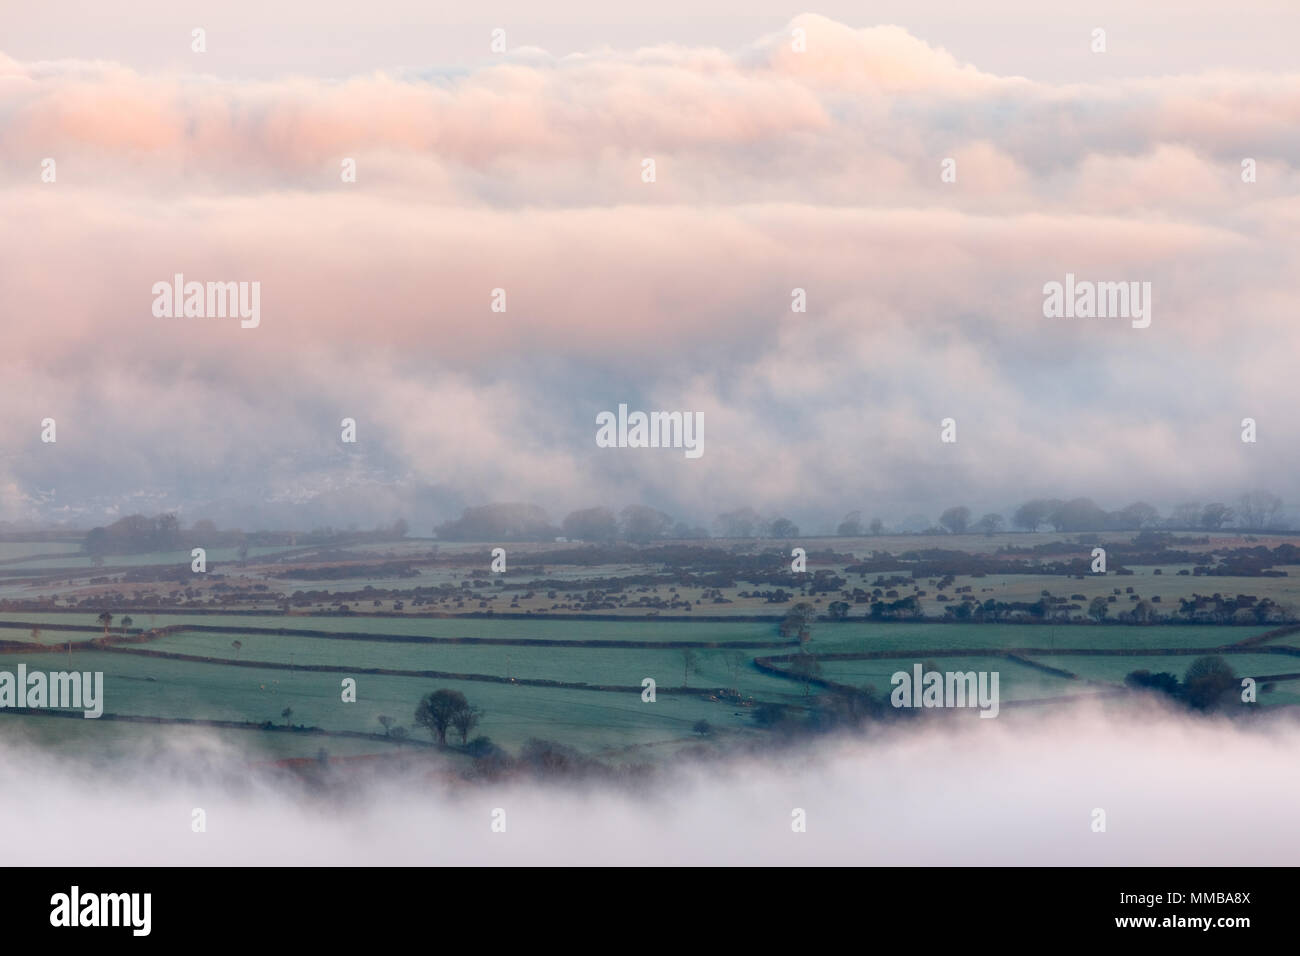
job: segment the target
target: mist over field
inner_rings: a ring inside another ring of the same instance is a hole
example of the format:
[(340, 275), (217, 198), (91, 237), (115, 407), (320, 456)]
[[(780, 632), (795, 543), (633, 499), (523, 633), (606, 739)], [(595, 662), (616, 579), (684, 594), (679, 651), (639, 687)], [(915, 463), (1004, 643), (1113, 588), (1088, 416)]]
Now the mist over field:
[[(1117, 707), (1081, 706), (995, 719), (938, 720), (863, 737), (831, 738), (767, 755), (676, 762), (659, 769), (649, 787), (527, 781), (448, 784), (422, 764), (399, 775), (371, 772), (307, 788), (290, 778), (248, 773), (245, 756), (219, 744), (165, 735), (134, 758), (112, 762), (59, 758), (7, 740), (0, 745), (0, 818), (22, 822), (5, 833), (6, 865), (129, 865), (604, 864), (638, 866), (667, 864), (1084, 865), (1280, 865), (1294, 863), (1300, 848), (1294, 813), (1300, 790), (1300, 722), (1293, 715), (1249, 722), (1187, 717), (1141, 703)], [(191, 813), (197, 806), (206, 812), (207, 832), (191, 832)], [(807, 832), (792, 832), (793, 809), (806, 810)], [(506, 832), (491, 832), (492, 813), (505, 810)], [(1094, 809), (1106, 811), (1106, 832), (1093, 832)]]

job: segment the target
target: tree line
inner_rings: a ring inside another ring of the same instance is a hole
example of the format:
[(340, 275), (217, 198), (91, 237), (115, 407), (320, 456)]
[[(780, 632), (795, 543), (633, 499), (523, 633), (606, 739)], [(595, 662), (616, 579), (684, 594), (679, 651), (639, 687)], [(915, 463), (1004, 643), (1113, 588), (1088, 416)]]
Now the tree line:
[[(800, 526), (785, 516), (765, 516), (748, 506), (717, 514), (710, 528), (680, 520), (657, 508), (634, 503), (617, 512), (603, 505), (570, 511), (557, 525), (540, 505), (505, 502), (465, 508), (459, 517), (434, 526), (433, 536), (448, 541), (572, 541), (606, 544), (718, 538), (792, 540), (801, 534)], [(1061, 533), (1146, 529), (1216, 531), (1230, 528), (1246, 531), (1286, 530), (1282, 499), (1268, 491), (1256, 491), (1239, 496), (1234, 504), (1189, 502), (1177, 504), (1167, 516), (1146, 501), (1137, 501), (1115, 511), (1108, 511), (1086, 496), (1072, 499), (1038, 498), (1023, 503), (1013, 511), (1010, 522), (1000, 513), (986, 513), (977, 518), (964, 504), (946, 508), (933, 525), (920, 515), (908, 522), (920, 521), (914, 530), (930, 534), (1000, 533), (1011, 528), (1032, 532), (1046, 527)], [(92, 528), (83, 541), (83, 552), (94, 556), (176, 550), (193, 546), (246, 548), (250, 546), (310, 545), (400, 539), (410, 532), (404, 518), (368, 531), (321, 528), (308, 532), (218, 530), (211, 520), (198, 520), (185, 532), (176, 513), (153, 516), (130, 515), (108, 525)], [(879, 516), (866, 521), (861, 510), (852, 510), (836, 525), (835, 535), (843, 537), (879, 536), (890, 531)]]
[(187, 549), (197, 546), (208, 548), (233, 548), (239, 550), (242, 561), (250, 547), (276, 547), (302, 545), (363, 543), (403, 538), (409, 533), (408, 523), (400, 518), (388, 525), (380, 525), (371, 531), (341, 530), (330, 527), (317, 528), (310, 532), (268, 531), (245, 532), (238, 528), (221, 530), (209, 519), (196, 520), (188, 529), (183, 529), (178, 514), (164, 513), (150, 517), (142, 514), (128, 515), (108, 525), (91, 528), (82, 541), (82, 551), (89, 555), (134, 554)]
[(751, 538), (759, 537), (787, 539), (799, 535), (800, 529), (793, 521), (781, 516), (764, 518), (751, 508), (745, 507), (719, 515), (711, 529), (679, 520), (656, 508), (638, 504), (630, 505), (615, 513), (611, 508), (600, 506), (571, 511), (556, 525), (545, 510), (536, 505), (521, 503), (494, 503), (465, 509), (460, 517), (435, 526), (434, 533), (438, 538), (451, 541), (552, 541), (559, 539), (604, 544), (620, 542), (643, 544), (666, 539)]
[[(1167, 516), (1146, 501), (1139, 501), (1109, 512), (1087, 496), (1072, 499), (1038, 498), (1025, 502), (1013, 511), (1010, 526), (1030, 533), (1046, 528), (1059, 532), (1084, 532), (1141, 530), (1214, 531), (1231, 528), (1246, 531), (1286, 530), (1282, 499), (1270, 492), (1258, 491), (1241, 495), (1233, 506), (1220, 502), (1187, 502), (1176, 505)], [(937, 524), (927, 529), (929, 533), (973, 533), (996, 534), (1006, 529), (1007, 521), (1002, 514), (988, 513), (975, 520), (969, 507), (958, 505), (942, 511)], [(836, 533), (843, 536), (856, 536), (862, 533), (860, 511), (847, 515)], [(875, 521), (870, 533), (881, 533)]]

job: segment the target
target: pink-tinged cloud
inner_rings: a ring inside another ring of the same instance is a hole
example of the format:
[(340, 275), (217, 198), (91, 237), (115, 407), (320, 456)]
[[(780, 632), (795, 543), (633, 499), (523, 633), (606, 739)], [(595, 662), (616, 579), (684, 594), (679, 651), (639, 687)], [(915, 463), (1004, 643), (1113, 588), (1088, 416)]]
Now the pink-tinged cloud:
[[(457, 75), (406, 69), (329, 81), (304, 77), (252, 81), (136, 71), (104, 62), (0, 60), (0, 190), (11, 229), (0, 232), (0, 311), (6, 326), (0, 503), (4, 515), (92, 514), (152, 495), (194, 513), (218, 498), (257, 502), (267, 523), (338, 519), (327, 509), (357, 507), (421, 517), (490, 498), (538, 501), (553, 509), (643, 500), (699, 521), (741, 503), (828, 523), (850, 507), (933, 512), (956, 502), (996, 510), (1030, 495), (1091, 495), (1114, 507), (1138, 498), (1212, 497), (1262, 485), (1296, 499), (1295, 384), (1283, 365), (1300, 344), (1293, 317), (1300, 193), (1293, 149), (1300, 77), (1218, 73), (1057, 86), (986, 73), (893, 26), (859, 29), (807, 15), (737, 52), (670, 46), (560, 58), (529, 50)], [(706, 412), (706, 455), (697, 461), (595, 448), (594, 414), (619, 404)], [(1153, 284), (1153, 324), (1143, 331), (1122, 320), (1044, 319), (1042, 287), (1065, 277)], [(180, 273), (192, 280), (260, 282), (262, 325), (245, 331), (236, 320), (155, 317), (151, 287)], [(344, 455), (335, 439), (341, 417), (355, 417), (366, 440)], [(40, 446), (34, 424), (50, 414), (61, 422), (58, 448)], [(1243, 450), (1237, 423), (1254, 416), (1268, 440)], [(938, 444), (939, 420), (958, 417), (958, 445)], [(791, 312), (792, 289), (804, 289), (808, 311)], [(489, 308), (496, 288), (507, 290), (507, 312)], [(344, 158), (357, 160), (356, 183), (340, 177)], [(57, 162), (57, 181), (41, 181), (45, 158)]]

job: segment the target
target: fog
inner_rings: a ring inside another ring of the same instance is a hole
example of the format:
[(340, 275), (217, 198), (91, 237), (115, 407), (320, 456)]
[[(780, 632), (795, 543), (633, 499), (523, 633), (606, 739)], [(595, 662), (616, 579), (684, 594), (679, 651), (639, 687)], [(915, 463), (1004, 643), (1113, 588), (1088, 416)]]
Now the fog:
[[(124, 514), (169, 511), (245, 528), (372, 527), (404, 516), (419, 533), (484, 502), (531, 501), (558, 517), (580, 507), (645, 503), (695, 523), (744, 505), (826, 532), (854, 507), (890, 522), (962, 503), (981, 515), (1036, 497), (1090, 497), (1107, 506), (1225, 500), (1262, 486), (1294, 506), (1300, 491), (1300, 438), (1292, 360), (1300, 345), (1294, 311), (1300, 74), (1262, 54), (1295, 19), (1274, 11), (1232, 14), (1231, 26), (1167, 14), (1145, 43), (1090, 3), (1087, 19), (1012, 17), (1016, 30), (976, 8), (1003, 45), (1083, 67), (1086, 82), (1046, 81), (1005, 71), (978, 46), (943, 47), (944, 28), (890, 26), (875, 3), (841, 21), (809, 13), (764, 24), (723, 16), (727, 46), (699, 45), (697, 31), (630, 23), (618, 48), (579, 28), (546, 55), (531, 47), (545, 40), (516, 20), (468, 25), (449, 46), (477, 49), (473, 65), (450, 69), (421, 29), (400, 17), (401, 46), (373, 36), (359, 73), (277, 76), (291, 64), (329, 56), (294, 24), (231, 34), (204, 3), (209, 53), (190, 53), (188, 19), (108, 19), (25, 11), (0, 39), (0, 201), (15, 229), (0, 231), (0, 315), (41, 319), (6, 323), (0, 427), (0, 521), (104, 524)], [(632, 409), (695, 412), (706, 418), (705, 455), (598, 447), (596, 416), (626, 402)], [(1151, 283), (1151, 323), (1045, 316), (1043, 286), (1066, 279)], [(259, 282), (260, 321), (154, 315), (154, 286), (180, 274), (195, 282)], [(489, 28), (507, 28), (510, 52), (487, 60)], [(1088, 52), (1098, 21), (1111, 31), (1106, 55)], [(237, 54), (273, 72), (254, 80), (229, 58)], [(1131, 56), (1144, 61), (1139, 77), (1111, 72)], [(490, 312), (494, 288), (508, 290), (508, 312)], [(1240, 440), (1245, 416), (1259, 423), (1258, 442)], [(357, 442), (341, 442), (342, 418), (356, 420)], [(945, 417), (957, 420), (956, 443), (940, 440)], [(641, 180), (644, 160), (658, 161), (654, 183)], [(56, 442), (41, 440), (46, 417), (57, 422)], [(940, 179), (944, 160), (958, 163), (955, 182)]]
[[(822, 738), (755, 757), (681, 759), (662, 764), (647, 784), (447, 783), (425, 763), (386, 775), (367, 770), (331, 787), (308, 787), (295, 778), (249, 771), (248, 757), (211, 740), (160, 737), (136, 756), (115, 760), (68, 759), (9, 739), (0, 746), (0, 818), (7, 821), (3, 856), (8, 865), (278, 865), (585, 864), (618, 865), (731, 864), (1002, 865), (1276, 865), (1294, 863), (1300, 848), (1293, 814), (1300, 791), (1300, 720), (1283, 714), (1242, 724), (1157, 710), (1090, 707), (1008, 714), (996, 720), (955, 718), (902, 722), (865, 736)], [(206, 813), (206, 832), (192, 832), (194, 807)], [(806, 833), (791, 829), (796, 807), (806, 812)], [(1093, 832), (1094, 809), (1105, 810), (1105, 832)], [(493, 811), (504, 810), (505, 832), (492, 832)]]

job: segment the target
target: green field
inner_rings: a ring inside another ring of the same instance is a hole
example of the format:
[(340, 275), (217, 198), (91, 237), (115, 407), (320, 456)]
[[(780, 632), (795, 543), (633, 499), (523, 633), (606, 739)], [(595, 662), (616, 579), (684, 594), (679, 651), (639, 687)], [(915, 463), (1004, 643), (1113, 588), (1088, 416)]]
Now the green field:
[[(342, 675), (193, 663), (105, 652), (82, 652), (74, 655), (76, 670), (105, 673), (105, 713), (210, 720), (286, 723), (281, 711), (292, 708), (291, 722), (330, 730), (383, 733), (376, 717), (386, 713), (408, 727), (420, 696), (440, 687), (458, 690), (486, 712), (478, 732), (513, 749), (530, 737), (552, 738), (587, 751), (689, 739), (693, 723), (704, 718), (720, 728), (749, 729), (749, 721), (734, 706), (701, 698), (660, 694), (654, 704), (643, 703), (639, 694), (545, 688), (479, 682), (357, 675), (357, 703), (343, 703), (340, 690)], [(61, 739), (95, 736), (114, 721), (32, 717), (52, 724), (49, 733)], [(57, 655), (24, 655), (19, 659), (31, 669), (64, 669), (67, 657)], [(309, 752), (331, 743), (312, 736)], [(393, 745), (375, 741), (368, 752), (383, 750)], [(0, 717), (0, 733), (10, 726), (7, 715)], [(6, 658), (3, 667), (11, 670), (20, 660)], [(257, 732), (258, 736), (279, 737), (292, 735)]]
[[(486, 713), (477, 732), (514, 749), (531, 737), (551, 738), (586, 751), (633, 757), (644, 748), (671, 749), (691, 741), (694, 722), (706, 719), (719, 733), (756, 733), (751, 707), (723, 698), (673, 693), (671, 688), (736, 689), (753, 703), (773, 702), (801, 706), (809, 702), (800, 683), (759, 671), (752, 658), (789, 654), (793, 645), (741, 650), (726, 646), (739, 641), (779, 641), (774, 624), (762, 622), (577, 621), (158, 614), (154, 625), (257, 626), (284, 630), (273, 634), (187, 631), (109, 651), (74, 649), (97, 632), (44, 632), (47, 644), (73, 638), (72, 668), (105, 672), (105, 711), (117, 715), (283, 724), (282, 710), (292, 708), (291, 723), (336, 732), (383, 733), (376, 717), (386, 713), (425, 738), (411, 722), (419, 697), (442, 686), (460, 691)], [(887, 654), (878, 660), (820, 660), (821, 676), (831, 681), (888, 692), (892, 673), (931, 656), (942, 670), (998, 671), (1003, 701), (1095, 693), (1098, 681), (1118, 685), (1134, 669), (1184, 673), (1196, 654), (1155, 655), (1052, 654), (1052, 649), (1206, 649), (1247, 638), (1268, 628), (1074, 626), (848, 622), (817, 625), (806, 649), (814, 654)], [(104, 733), (106, 741), (149, 739), (159, 725), (13, 715), (1, 717), (0, 732), (31, 734), (77, 748)], [(255, 741), (254, 750), (274, 756), (382, 752), (392, 742), (261, 730), (219, 730), (220, 737)], [(622, 646), (446, 644), (303, 636), (295, 628), (463, 639), (620, 642)], [(1300, 671), (1300, 656), (1247, 653), (1228, 655), (1237, 674), (1249, 675)], [(0, 668), (67, 669), (69, 654), (52, 648), (49, 652), (4, 655)], [(1013, 650), (1033, 647), (1033, 661), (1076, 674), (1077, 680), (1056, 676), (1001, 655), (945, 655), (943, 651)], [(92, 625), (93, 615), (6, 613), (4, 619)], [(366, 674), (361, 670), (432, 671), (517, 681)], [(1266, 705), (1298, 702), (1288, 681), (1260, 699)], [(650, 646), (667, 641), (722, 644), (692, 648), (689, 675), (682, 649)], [(654, 704), (642, 702), (638, 689), (644, 677), (654, 677), (660, 691)], [(529, 680), (612, 686), (621, 691), (528, 685)], [(131, 652), (138, 649), (217, 659), (207, 661), (171, 660)], [(350, 675), (358, 681), (357, 703), (341, 701), (341, 681)], [(290, 668), (321, 664), (339, 670), (323, 673)], [(10, 640), (27, 640), (26, 630), (0, 630)]]
[[(637, 760), (692, 744), (700, 720), (721, 736), (763, 734), (754, 714), (763, 703), (808, 708), (819, 688), (762, 667), (754, 659), (785, 657), (802, 649), (778, 634), (777, 619), (805, 599), (822, 615), (857, 589), (874, 590), (877, 574), (847, 574), (843, 565), (879, 550), (900, 554), (933, 548), (991, 553), (997, 548), (1060, 543), (1059, 555), (1087, 548), (1063, 535), (958, 536), (831, 539), (805, 542), (817, 555), (832, 549), (842, 557), (808, 564), (843, 575), (843, 590), (809, 595), (783, 581), (786, 600), (767, 600), (774, 586), (729, 579), (722, 604), (692, 576), (632, 551), (605, 565), (538, 563), (552, 543), (509, 545), (510, 574), (491, 575), (488, 544), (409, 540), (307, 548), (253, 548), (244, 567), (233, 549), (208, 549), (210, 575), (189, 574), (190, 551), (109, 556), (99, 568), (69, 542), (0, 542), (0, 622), (24, 622), (26, 627), (0, 628), (0, 641), (28, 642), (30, 624), (42, 626), (42, 650), (1, 655), (0, 668), (103, 670), (108, 715), (162, 719), (195, 739), (237, 743), (264, 757), (380, 754), (418, 745), (385, 739), (377, 716), (391, 716), (422, 743), (431, 738), (411, 720), (420, 697), (439, 688), (457, 689), (485, 713), (475, 732), (513, 751), (531, 737), (546, 738), (615, 760)], [(938, 620), (963, 586), (977, 600), (1036, 602), (1044, 590), (1083, 606), (1095, 596), (1113, 597), (1112, 616), (1158, 594), (1160, 613), (1172, 614), (1183, 596), (1248, 594), (1300, 606), (1300, 567), (1281, 577), (1180, 577), (1173, 566), (1135, 568), (1133, 575), (958, 575), (939, 602), (937, 581), (924, 577), (890, 589), (904, 597), (922, 590), (922, 621), (873, 622), (865, 604), (851, 603), (847, 622), (815, 621), (803, 650), (815, 655), (824, 681), (888, 693), (892, 673), (929, 659), (942, 670), (997, 671), (1004, 702), (1074, 697), (1115, 689), (1133, 670), (1169, 671), (1181, 677), (1196, 656), (1261, 635), (1277, 626), (951, 623)], [(113, 753), (160, 739), (164, 723), (94, 720), (0, 713), (0, 732), (72, 752)], [(275, 614), (271, 610), (299, 589), (320, 592), (316, 607), (338, 607), (340, 591), (404, 589), (405, 614), (394, 614), (394, 599), (350, 594), (351, 615)], [(85, 649), (102, 631), (96, 620), (100, 607), (112, 608), (114, 636), (128, 614), (134, 631), (179, 626), (179, 633), (107, 649)], [(1238, 675), (1300, 672), (1300, 657), (1252, 652), (1225, 655)], [(1259, 698), (1264, 706), (1300, 705), (1300, 681), (1279, 681)], [(417, 605), (414, 589), (438, 585), (458, 589), (439, 603)], [(384, 577), (384, 561), (413, 559), (418, 576)], [(774, 543), (726, 541), (712, 546), (753, 555)], [(466, 582), (487, 601), (493, 616), (419, 616), (480, 611), (480, 600), (459, 589)], [(40, 593), (79, 605), (74, 612), (50, 612)], [(658, 700), (643, 703), (638, 689), (647, 676), (657, 682)], [(343, 703), (340, 683), (356, 678), (358, 701)], [(172, 724), (183, 720), (236, 722), (239, 728)], [(148, 581), (150, 568), (185, 572), (164, 581)], [(588, 581), (596, 594), (547, 586)], [(1269, 646), (1300, 646), (1300, 635), (1283, 634)], [(645, 599), (666, 602), (658, 609), (620, 605)], [(203, 607), (202, 613), (174, 613), (177, 606)], [(617, 586), (633, 576), (657, 583)], [(174, 609), (153, 614), (130, 604)], [(253, 613), (222, 612), (226, 603)], [(1189, 552), (1212, 548), (1191, 541)]]

